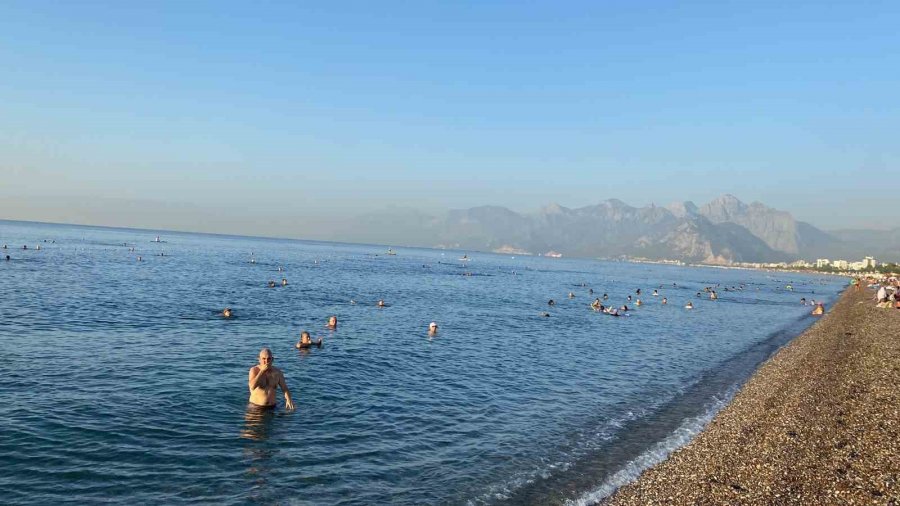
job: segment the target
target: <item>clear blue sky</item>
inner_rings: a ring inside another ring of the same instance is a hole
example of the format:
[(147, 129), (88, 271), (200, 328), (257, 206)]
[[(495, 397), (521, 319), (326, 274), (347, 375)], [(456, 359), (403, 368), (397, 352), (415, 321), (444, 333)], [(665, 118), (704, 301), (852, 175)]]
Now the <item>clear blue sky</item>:
[(528, 212), (553, 201), (574, 208), (614, 197), (633, 205), (689, 200), (701, 203), (725, 192), (783, 209), (822, 228), (898, 226), (897, 193), (900, 166), (900, 2), (588, 2), (310, 2), (305, 7), (289, 2), (30, 2), (0, 2), (0, 217), (218, 231), (316, 237), (332, 220), (391, 205), (433, 210), (494, 204)]

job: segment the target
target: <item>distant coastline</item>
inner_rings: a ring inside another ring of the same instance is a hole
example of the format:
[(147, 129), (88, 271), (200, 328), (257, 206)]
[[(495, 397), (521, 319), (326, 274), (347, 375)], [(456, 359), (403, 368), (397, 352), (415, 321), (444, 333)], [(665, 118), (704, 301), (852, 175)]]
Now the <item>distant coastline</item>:
[[(550, 258), (561, 258), (565, 255), (552, 250), (542, 254), (536, 254), (530, 251), (507, 244), (489, 251), (476, 248), (467, 248), (460, 244), (438, 244), (430, 246), (413, 246), (384, 242), (355, 242), (351, 241), (279, 236), (232, 234), (187, 230), (128, 227), (57, 222), (45, 222), (29, 220), (14, 220), (0, 218), (0, 223), (54, 226), (67, 226), (90, 229), (99, 229), (143, 232), (153, 236), (164, 234), (191, 234), (227, 238), (248, 238), (277, 241), (295, 241), (315, 243), (358, 245), (369, 246), (382, 249), (392, 246), (399, 248), (469, 251), (503, 255), (532, 256), (542, 256)], [(797, 268), (795, 263), (757, 263), (735, 262), (716, 263), (694, 262), (676, 259), (633, 257), (628, 256), (608, 257), (564, 256), (569, 258), (591, 259), (602, 261), (717, 268), (754, 270), (810, 274), (835, 275), (855, 277), (883, 272), (899, 272), (900, 268), (897, 264), (891, 264), (884, 270), (849, 271), (820, 270), (813, 268)]]

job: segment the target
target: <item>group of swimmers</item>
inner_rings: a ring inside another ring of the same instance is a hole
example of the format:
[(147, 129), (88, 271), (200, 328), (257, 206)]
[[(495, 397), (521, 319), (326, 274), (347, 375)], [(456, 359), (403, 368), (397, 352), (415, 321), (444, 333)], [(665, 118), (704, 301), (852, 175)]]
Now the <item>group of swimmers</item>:
[[(606, 292), (600, 297), (595, 298), (590, 306), (594, 311), (599, 312), (613, 316), (624, 316), (630, 309), (627, 304), (617, 307), (610, 305), (606, 305), (601, 301), (606, 301), (610, 298)], [(639, 288), (635, 290), (635, 298), (630, 293), (626, 298), (626, 303), (632, 303), (633, 301), (634, 306), (642, 306), (644, 303), (641, 298), (642, 290)], [(688, 301), (684, 308), (688, 309), (693, 309), (693, 303)], [(668, 305), (668, 299), (664, 296), (661, 300), (662, 305)], [(654, 289), (651, 296), (658, 297), (659, 295), (658, 289)], [(551, 298), (547, 304), (553, 306), (557, 303)], [(576, 295), (569, 291), (568, 298), (573, 299)], [(593, 295), (593, 289), (589, 289), (589, 294)], [(542, 316), (549, 316), (549, 313), (544, 312)], [(718, 297), (711, 297), (715, 301)], [(678, 286), (674, 283), (673, 286)]]
[[(8, 253), (7, 255), (6, 253), (5, 258), (6, 261), (10, 261), (11, 257)], [(4, 250), (8, 250), (8, 245), (4, 244), (2, 248)], [(23, 245), (22, 248), (23, 250), (27, 250), (29, 249), (27, 245)], [(37, 245), (35, 249), (37, 250), (41, 250), (41, 246)], [(46, 240), (43, 242), (47, 242)]]
[[(292, 412), (295, 408), (283, 372), (279, 369), (273, 366), (274, 356), (269, 348), (263, 348), (258, 355), (258, 364), (250, 368), (248, 375), (248, 386), (250, 393), (248, 408), (253, 411), (265, 411), (274, 410), (276, 406), (276, 389), (280, 388), (284, 396), (285, 409)], [(313, 347), (322, 348), (324, 338), (320, 337), (314, 342), (308, 331), (303, 330), (300, 335), (300, 339), (295, 345), (295, 349), (302, 350)], [(336, 330), (338, 325), (337, 315), (330, 316), (325, 328), (331, 330)], [(428, 335), (433, 336), (438, 332), (438, 325), (434, 321), (429, 324)], [(231, 318), (233, 314), (232, 308), (225, 308), (221, 314), (226, 318)]]
[[(604, 304), (609, 298), (609, 294), (605, 293), (601, 297), (597, 297), (591, 302), (590, 307), (595, 311), (614, 316), (625, 316), (630, 309), (626, 303), (619, 307)], [(710, 300), (718, 300), (719, 297), (716, 289), (720, 286), (718, 285), (705, 287), (703, 292), (698, 291), (695, 297), (702, 298), (704, 292), (707, 293)], [(640, 306), (644, 304), (641, 298), (642, 291), (639, 287), (635, 292), (634, 299), (631, 294), (627, 295), (626, 302), (630, 303), (633, 301), (634, 306)], [(816, 307), (811, 314), (818, 315), (824, 314), (824, 303), (813, 300), (812, 305)], [(745, 287), (744, 283), (738, 286), (724, 287), (724, 291), (743, 291)], [(689, 310), (694, 308), (693, 301), (687, 301), (684, 308)], [(653, 289), (652, 296), (659, 297), (659, 289)], [(547, 304), (552, 307), (556, 305), (555, 300), (550, 299)], [(568, 292), (568, 298), (572, 299), (576, 298), (574, 292)], [(661, 302), (662, 305), (667, 305), (668, 301), (666, 297), (662, 297)], [(550, 313), (546, 312), (542, 312), (540, 316), (549, 317)], [(806, 305), (807, 303), (805, 298), (801, 298), (801, 304)], [(593, 295), (593, 289), (589, 289), (589, 294)], [(586, 286), (583, 282), (580, 286)], [(673, 283), (676, 288), (677, 284)]]

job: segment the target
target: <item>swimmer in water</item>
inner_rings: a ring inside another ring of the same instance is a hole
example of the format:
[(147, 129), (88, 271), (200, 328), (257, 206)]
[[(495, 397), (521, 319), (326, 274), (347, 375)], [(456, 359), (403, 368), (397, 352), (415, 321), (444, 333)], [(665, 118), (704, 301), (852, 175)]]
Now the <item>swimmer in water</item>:
[(632, 301), (632, 296), (630, 295), (627, 296), (627, 301), (630, 301), (628, 302)]
[(811, 313), (813, 315), (823, 315), (825, 311), (824, 308), (824, 303), (820, 302), (818, 303), (817, 303), (814, 309)]
[(806, 301), (805, 297), (801, 298), (800, 301), (801, 305), (805, 306), (806, 305)]
[(231, 308), (229, 307), (225, 307), (221, 314), (224, 318), (231, 318), (233, 314)]
[(310, 334), (306, 331), (302, 331), (300, 336), (300, 340), (296, 343), (295, 348), (300, 349), (306, 349), (315, 346), (321, 348), (324, 340), (320, 337), (316, 342), (312, 341)]
[(662, 304), (665, 305), (667, 304), (667, 299), (665, 296), (662, 300)]
[(268, 281), (267, 285), (269, 288), (273, 288), (276, 287), (276, 284), (274, 280), (269, 280), (271, 281)]
[(437, 331), (438, 331), (438, 327), (437, 323), (433, 321), (429, 325), (428, 335), (432, 336), (436, 335)]
[(288, 283), (285, 277), (281, 281), (281, 285), (283, 286), (287, 286)]
[(333, 314), (329, 319), (327, 325), (326, 323), (326, 328), (331, 330), (335, 330), (336, 329), (338, 324), (337, 317)]
[(568, 297), (569, 299), (573, 299), (575, 296), (576, 295), (572, 292), (569, 292)]
[(608, 294), (606, 293), (604, 293), (602, 297), (603, 300), (608, 300)]
[(592, 295), (593, 295), (594, 292), (592, 288), (590, 289), (589, 290), (589, 294)]
[(657, 296), (659, 295), (657, 290), (655, 288), (652, 294), (653, 296)]
[(693, 306), (692, 302), (689, 301), (685, 306), (686, 309), (693, 309)]
[(6, 261), (9, 261), (11, 259), (10, 256), (11, 255), (6, 255), (5, 257)]
[(376, 305), (378, 306), (376, 307), (386, 307), (386, 305), (383, 299), (379, 299)]
[(636, 295), (641, 295), (641, 290), (639, 287), (636, 291)]
[(599, 298), (596, 298), (591, 304), (592, 309), (596, 311), (601, 309), (602, 307), (602, 303), (601, 303)]
[(717, 300), (718, 296), (716, 291), (714, 290), (713, 289), (710, 293), (710, 300)]
[(554, 300), (552, 299), (551, 298), (548, 302), (549, 307), (550, 306), (554, 306), (556, 304)]
[(636, 306), (641, 306), (642, 304), (642, 303), (641, 299), (638, 298), (635, 303)]
[(283, 374), (281, 370), (273, 366), (274, 356), (269, 348), (263, 348), (258, 355), (259, 364), (250, 368), (248, 375), (248, 385), (250, 392), (249, 402), (251, 407), (257, 409), (274, 409), (276, 405), (275, 393), (277, 388), (281, 388), (284, 396), (286, 410), (293, 411), (295, 408)]

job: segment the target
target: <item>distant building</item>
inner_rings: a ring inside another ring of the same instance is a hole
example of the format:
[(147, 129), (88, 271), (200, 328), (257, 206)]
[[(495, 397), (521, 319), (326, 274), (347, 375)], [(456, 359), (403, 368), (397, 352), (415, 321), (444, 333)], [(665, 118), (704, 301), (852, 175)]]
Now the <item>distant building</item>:
[(816, 268), (821, 268), (829, 266), (831, 263), (829, 259), (817, 259), (816, 262)]
[(800, 268), (807, 268), (811, 267), (811, 263), (804, 261), (806, 260), (798, 260), (792, 263), (791, 262), (791, 267)]
[(863, 258), (864, 267), (865, 269), (869, 269), (874, 268), (877, 266), (877, 262), (875, 258), (871, 256), (867, 256)]
[(843, 270), (847, 270), (849, 269), (849, 265), (848, 261), (844, 260), (835, 260), (832, 264), (835, 269)]
[(861, 261), (857, 262), (853, 262), (849, 264), (849, 269), (856, 271), (864, 270), (866, 265), (864, 261)]

